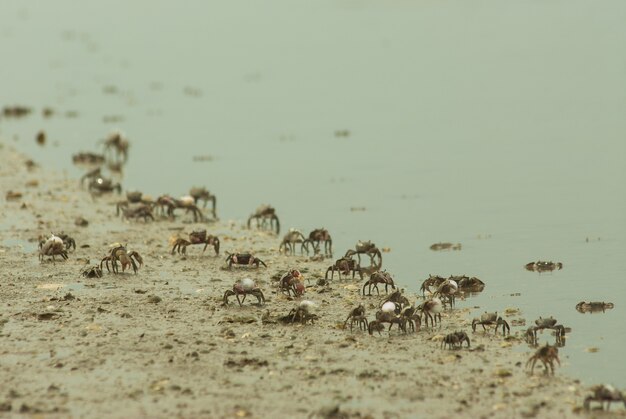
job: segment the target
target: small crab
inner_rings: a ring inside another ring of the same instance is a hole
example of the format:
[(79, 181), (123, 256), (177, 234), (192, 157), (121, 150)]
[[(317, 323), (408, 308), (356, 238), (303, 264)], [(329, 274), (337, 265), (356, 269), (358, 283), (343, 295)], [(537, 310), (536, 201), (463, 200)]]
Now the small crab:
[(269, 225), (270, 229), (273, 229), (275, 223), (276, 233), (278, 235), (280, 231), (280, 225), (278, 217), (275, 210), (272, 206), (268, 205), (260, 205), (255, 211), (247, 220), (247, 227), (250, 228), (251, 222), (252, 220), (256, 220), (257, 228), (267, 228), (267, 223), (269, 220)]
[(551, 272), (555, 270), (560, 270), (563, 268), (563, 264), (559, 262), (556, 263), (551, 261), (545, 262), (547, 261), (538, 261), (536, 262), (531, 262), (526, 264), (525, 267), (526, 270), (531, 271), (539, 272), (539, 273), (548, 271)]
[[(371, 261), (374, 266), (382, 267), (382, 255), (381, 251), (377, 248), (375, 244), (370, 241), (358, 241), (354, 249), (350, 249), (346, 252), (345, 257), (351, 258), (353, 255), (357, 255), (358, 260), (360, 264), (360, 255), (363, 254), (370, 256)], [(378, 259), (378, 263), (376, 263), (376, 256)]]
[(126, 191), (126, 201), (120, 201), (116, 203), (116, 215), (120, 215), (125, 208), (129, 208), (133, 205), (143, 204), (151, 207), (155, 202), (148, 197), (144, 197), (143, 193), (139, 191)]
[(212, 245), (215, 251), (216, 256), (219, 255), (220, 242), (218, 236), (208, 235), (206, 229), (198, 229), (200, 230), (195, 230), (189, 233), (189, 241), (182, 238), (178, 238), (174, 243), (171, 253), (172, 255), (177, 250), (179, 254), (181, 253), (185, 256), (187, 246), (192, 245), (200, 245), (204, 244), (203, 253), (204, 253), (209, 245)]
[(123, 133), (119, 132), (112, 132), (106, 139), (99, 141), (104, 144), (104, 148), (105, 154), (115, 153), (115, 158), (119, 161), (126, 162), (128, 157), (129, 142)]
[[(284, 252), (290, 254), (295, 254), (296, 243), (304, 243), (305, 239), (304, 235), (300, 231), (296, 229), (291, 228), (288, 232), (283, 238), (282, 242), (279, 246), (279, 252)], [(301, 250), (302, 253), (302, 247)]]
[[(223, 300), (223, 304), (226, 305), (228, 304), (228, 298), (233, 295), (235, 295), (240, 306), (243, 304), (247, 295), (252, 295), (256, 297), (259, 305), (265, 305), (265, 298), (262, 291), (258, 286), (252, 279), (248, 278), (244, 278), (234, 284), (232, 289), (228, 290), (224, 293)], [(241, 295), (243, 298), (239, 299)]]
[(324, 245), (324, 251), (326, 255), (332, 255), (332, 239), (330, 234), (327, 230), (323, 228), (319, 228), (312, 231), (309, 235), (307, 239), (302, 243), (301, 248), (306, 250), (307, 254), (309, 253), (308, 245), (311, 244), (313, 248), (315, 254), (320, 253), (320, 246), (323, 241)]
[(292, 309), (286, 317), (291, 323), (299, 322), (305, 324), (308, 322), (315, 323), (313, 322), (319, 318), (314, 312), (317, 307), (315, 303), (309, 300), (304, 300), (299, 303), (297, 307)]
[(409, 329), (413, 332), (419, 331), (421, 324), (421, 318), (418, 311), (417, 307), (409, 305), (402, 308), (400, 313), (400, 317), (404, 323), (409, 325)]
[(167, 214), (168, 217), (175, 218), (174, 210), (180, 208), (186, 210), (186, 213), (193, 212), (194, 222), (203, 221), (205, 218), (200, 209), (196, 206), (194, 198), (191, 196), (184, 196), (179, 199), (176, 199), (168, 195), (162, 195), (156, 199), (154, 206), (161, 211), (159, 212), (163, 215)]
[(534, 337), (534, 341), (537, 342), (537, 331), (546, 329), (550, 329), (555, 331), (558, 340), (564, 337), (565, 333), (565, 328), (563, 325), (557, 324), (557, 320), (552, 317), (546, 318), (539, 317), (539, 319), (535, 320), (535, 326), (530, 327), (527, 332), (532, 330)]
[(421, 311), (425, 318), (426, 327), (428, 327), (428, 320), (431, 319), (431, 327), (435, 326), (438, 320), (441, 325), (441, 313), (444, 308), (443, 303), (440, 298), (435, 297), (425, 301), (416, 308)]
[[(70, 236), (64, 233), (60, 233), (58, 234), (52, 233), (52, 236), (58, 237), (62, 240), (66, 250), (68, 250), (68, 251), (73, 248), (75, 250), (76, 248), (76, 244), (74, 239)], [(40, 249), (42, 247), (46, 240), (44, 237), (40, 236), (40, 241), (39, 245)]]
[(337, 271), (339, 275), (339, 279), (341, 280), (341, 275), (342, 273), (347, 276), (351, 271), (353, 279), (358, 271), (359, 276), (362, 281), (363, 277), (363, 273), (360, 266), (358, 262), (353, 259), (346, 257), (337, 260), (334, 265), (331, 265), (327, 270), (325, 275), (325, 279), (329, 279), (328, 278), (329, 271), (331, 274), (331, 280), (334, 276), (334, 272)]
[(67, 252), (63, 241), (61, 238), (52, 234), (49, 238), (44, 241), (41, 241), (39, 245), (39, 259), (43, 261), (44, 256), (51, 256), (55, 263), (55, 256), (58, 255), (67, 261), (68, 257)]
[(611, 309), (615, 308), (613, 303), (599, 302), (588, 302), (580, 301), (576, 306), (576, 310), (582, 313), (586, 313), (605, 312), (605, 310)]
[(458, 285), (459, 291), (465, 293), (475, 293), (482, 292), (485, 287), (485, 283), (478, 278), (474, 277), (468, 277), (464, 275), (462, 276), (452, 276), (449, 278), (456, 281)]
[(419, 291), (421, 291), (423, 296), (425, 296), (427, 291), (430, 293), (431, 292), (431, 288), (437, 288), (447, 279), (445, 278), (437, 275), (433, 275), (429, 274), (429, 278), (423, 281)]
[(392, 289), (396, 289), (393, 279), (389, 273), (385, 270), (383, 271), (378, 271), (374, 272), (370, 275), (370, 279), (364, 283), (362, 290), (363, 295), (365, 295), (365, 287), (369, 286), (367, 295), (371, 296), (372, 286), (377, 292), (377, 296), (379, 293), (378, 284), (385, 284), (385, 293), (388, 293), (388, 288), (390, 285)]
[(94, 266), (88, 266), (84, 267), (81, 271), (81, 275), (86, 278), (101, 278), (102, 276), (102, 272), (101, 268), (97, 265), (92, 265)]
[(585, 410), (591, 410), (591, 402), (599, 402), (603, 411), (605, 401), (607, 404), (606, 411), (610, 410), (610, 406), (612, 402), (623, 402), (626, 409), (626, 397), (624, 393), (615, 388), (611, 385), (598, 385), (591, 387), (592, 395), (587, 396), (584, 401), (583, 405)]
[(560, 361), (558, 357), (558, 350), (557, 346), (551, 346), (547, 344), (544, 346), (539, 348), (528, 360), (526, 364), (526, 368), (530, 365), (530, 373), (533, 374), (535, 365), (537, 361), (541, 361), (544, 366), (546, 375), (548, 372), (548, 366), (553, 376), (554, 373), (554, 361), (557, 361), (560, 367)]
[[(384, 305), (383, 308), (375, 313), (375, 320), (381, 324), (385, 323), (389, 323), (389, 327), (388, 331), (390, 331), (394, 324), (397, 324), (399, 329), (404, 333), (406, 333), (406, 324), (404, 320), (400, 315), (396, 314), (395, 309), (390, 306), (388, 310)], [(393, 304), (392, 302), (387, 304)]]
[(249, 253), (235, 253), (233, 254), (228, 254), (226, 261), (228, 263), (228, 267), (231, 268), (233, 264), (242, 265), (246, 265), (250, 266), (255, 265), (257, 269), (260, 264), (267, 268), (267, 265), (263, 261)]
[(212, 194), (204, 187), (194, 187), (189, 190), (189, 195), (194, 198), (195, 205), (197, 205), (199, 201), (204, 201), (203, 208), (206, 208), (208, 201), (212, 201), (212, 212), (213, 218), (217, 219), (216, 210), (216, 196)]
[(154, 217), (152, 212), (152, 208), (150, 205), (139, 203), (122, 208), (122, 218), (127, 220), (134, 219), (138, 219), (143, 218), (144, 222), (148, 222), (148, 219), (154, 221)]
[(300, 271), (293, 268), (282, 276), (279, 282), (279, 287), (282, 293), (286, 293), (288, 297), (293, 291), (294, 297), (298, 297), (303, 295), (305, 291), (304, 281), (303, 283), (304, 278)]
[(481, 325), (485, 331), (486, 330), (485, 325), (495, 325), (495, 332), (497, 333), (498, 328), (502, 325), (502, 331), (504, 336), (508, 332), (510, 335), (510, 327), (508, 323), (502, 317), (498, 316), (497, 312), (490, 313), (486, 312), (481, 315), (481, 318), (474, 318), (472, 322), (472, 329), (475, 333), (477, 325)]
[(116, 183), (112, 180), (100, 176), (91, 179), (88, 185), (88, 189), (92, 196), (98, 196), (104, 193), (109, 193), (115, 191), (120, 195), (122, 189), (120, 183)]
[(378, 332), (380, 336), (382, 331), (384, 331), (384, 327), (381, 322), (377, 320), (374, 320), (368, 323), (368, 333), (372, 336), (374, 331)]
[(122, 268), (123, 273), (127, 267), (132, 266), (134, 273), (136, 274), (138, 270), (137, 262), (141, 267), (143, 264), (143, 258), (135, 251), (129, 252), (123, 244), (115, 243), (110, 246), (109, 254), (102, 259), (100, 263), (100, 270), (106, 264), (107, 271), (111, 272), (109, 265), (109, 261), (111, 264), (113, 273), (117, 274), (119, 271), (117, 264), (119, 262)]
[(397, 289), (386, 297), (386, 298), (381, 301), (380, 306), (383, 307), (386, 303), (391, 302), (397, 305), (397, 313), (399, 314), (401, 310), (405, 307), (410, 306), (410, 301), (403, 295), (404, 289)]
[(359, 323), (359, 330), (368, 330), (368, 322), (365, 316), (365, 308), (363, 304), (359, 304), (356, 308), (352, 309), (344, 323), (343, 328), (345, 329), (349, 320), (350, 322), (350, 330), (352, 330), (354, 323)]
[(440, 297), (444, 305), (449, 304), (451, 308), (455, 306), (455, 298), (458, 291), (458, 286), (456, 282), (452, 279), (446, 279), (438, 286), (436, 291), (433, 294), (434, 297)]
[(470, 346), (470, 341), (469, 337), (466, 332), (462, 331), (457, 331), (447, 335), (443, 338), (441, 348), (443, 349), (447, 344), (449, 349), (453, 349), (457, 347), (462, 347), (463, 342), (467, 342), (468, 349)]

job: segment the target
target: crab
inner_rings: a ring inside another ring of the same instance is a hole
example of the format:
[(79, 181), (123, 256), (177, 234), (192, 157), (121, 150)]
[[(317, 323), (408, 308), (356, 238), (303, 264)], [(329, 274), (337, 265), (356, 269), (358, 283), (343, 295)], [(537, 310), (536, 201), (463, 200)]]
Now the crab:
[[(52, 235), (61, 239), (64, 245), (66, 250), (68, 251), (73, 248), (75, 251), (76, 247), (76, 244), (74, 239), (68, 235), (64, 233), (57, 234), (53, 233), (52, 234)], [(44, 245), (46, 241), (45, 237), (41, 236), (40, 237), (39, 248), (41, 249), (43, 245)]]
[(544, 346), (539, 348), (528, 360), (526, 364), (527, 368), (530, 363), (530, 373), (533, 374), (535, 365), (537, 361), (541, 361), (544, 366), (546, 375), (548, 372), (548, 366), (553, 376), (554, 374), (554, 361), (557, 361), (560, 367), (560, 361), (558, 357), (558, 350), (557, 346), (552, 346), (547, 344)]
[(72, 159), (74, 164), (100, 165), (104, 163), (105, 159), (104, 155), (94, 153), (90, 152), (79, 152), (81, 153), (73, 154)]
[(560, 270), (563, 268), (563, 264), (559, 262), (556, 263), (551, 261), (545, 262), (547, 261), (539, 261), (535, 262), (530, 262), (525, 265), (525, 269), (531, 271), (539, 272), (539, 273), (548, 271), (551, 272), (555, 270)]
[(280, 230), (280, 225), (279, 220), (274, 208), (269, 205), (260, 205), (256, 210), (247, 220), (247, 227), (250, 228), (251, 222), (252, 220), (256, 220), (257, 228), (266, 228), (268, 220), (270, 229), (273, 229), (275, 223), (276, 234), (279, 234)]
[(374, 331), (378, 332), (380, 336), (382, 331), (384, 331), (384, 327), (381, 322), (377, 320), (374, 320), (368, 323), (368, 333), (372, 336)]
[[(295, 248), (297, 243), (304, 243), (305, 239), (304, 235), (300, 231), (296, 229), (291, 228), (288, 232), (283, 238), (282, 242), (279, 246), (279, 252), (284, 252), (290, 254), (295, 254)], [(302, 253), (302, 247), (301, 250)]]
[(353, 259), (345, 257), (339, 259), (332, 265), (328, 268), (325, 275), (325, 279), (329, 279), (328, 278), (329, 271), (331, 274), (331, 280), (334, 276), (334, 272), (337, 271), (339, 275), (339, 279), (341, 280), (341, 275), (342, 273), (347, 276), (351, 271), (353, 279), (358, 271), (359, 276), (362, 281), (363, 277), (363, 273), (360, 266), (358, 262)]
[(468, 277), (464, 275), (462, 276), (452, 276), (448, 278), (456, 281), (460, 292), (467, 293), (475, 293), (482, 292), (486, 284), (478, 278), (474, 277)]
[(267, 268), (267, 265), (263, 261), (249, 253), (240, 253), (228, 254), (226, 260), (230, 269), (233, 264), (242, 265), (246, 265), (250, 266), (255, 265), (258, 269), (260, 264)]
[(470, 341), (469, 337), (466, 332), (462, 331), (457, 331), (447, 335), (443, 338), (441, 346), (442, 350), (447, 344), (449, 349), (453, 349), (457, 347), (462, 347), (463, 342), (466, 341), (469, 349), (470, 345)]
[(88, 187), (90, 182), (102, 176), (101, 168), (97, 167), (85, 173), (80, 179), (80, 183), (81, 187), (84, 187), (85, 181), (88, 181)]
[(49, 238), (44, 241), (41, 241), (39, 245), (39, 258), (42, 262), (45, 256), (51, 256), (54, 263), (56, 254), (60, 256), (65, 260), (69, 259), (67, 253), (63, 240), (59, 237), (52, 234)]
[[(235, 295), (240, 306), (243, 304), (247, 295), (252, 295), (256, 297), (259, 305), (265, 305), (265, 298), (263, 293), (256, 283), (252, 279), (248, 278), (244, 278), (233, 285), (232, 289), (228, 290), (224, 293), (223, 300), (223, 304), (226, 305), (228, 304), (228, 298), (233, 295)], [(239, 299), (241, 295), (243, 298)]]
[(97, 265), (92, 265), (94, 266), (88, 266), (84, 267), (81, 271), (81, 275), (86, 278), (101, 278), (102, 276), (102, 272), (101, 268)]
[(117, 264), (119, 262), (122, 268), (123, 273), (130, 265), (136, 275), (138, 268), (137, 264), (142, 267), (143, 263), (143, 258), (135, 251), (129, 252), (123, 244), (115, 243), (110, 246), (109, 254), (102, 259), (100, 263), (100, 270), (106, 264), (107, 271), (111, 272), (109, 265), (109, 261), (111, 264), (113, 273), (117, 274), (119, 271)]
[(565, 333), (565, 328), (563, 325), (557, 324), (557, 320), (552, 317), (546, 318), (539, 317), (539, 319), (535, 320), (535, 325), (537, 326), (533, 326), (528, 330), (532, 329), (534, 336), (535, 342), (537, 339), (537, 330), (549, 329), (554, 330), (558, 339), (564, 337)]
[(380, 311), (376, 312), (376, 321), (381, 324), (385, 323), (389, 323), (389, 327), (388, 331), (390, 331), (394, 324), (397, 324), (399, 329), (406, 334), (406, 325), (403, 318), (396, 314), (394, 309), (386, 310), (384, 306)]
[(206, 208), (208, 201), (212, 201), (212, 212), (213, 218), (217, 219), (216, 210), (216, 196), (212, 194), (204, 187), (194, 187), (189, 190), (189, 195), (194, 198), (194, 203), (197, 205), (199, 201), (203, 201), (203, 208)]
[(443, 303), (440, 298), (435, 297), (425, 301), (416, 308), (421, 311), (425, 318), (426, 327), (428, 327), (428, 320), (431, 319), (431, 327), (435, 327), (438, 319), (441, 324), (441, 312), (444, 308)]
[(476, 326), (481, 325), (485, 331), (486, 330), (485, 325), (495, 325), (495, 332), (497, 333), (498, 328), (502, 325), (502, 332), (504, 336), (508, 332), (510, 335), (510, 327), (508, 323), (502, 317), (498, 316), (496, 312), (490, 313), (486, 312), (479, 318), (474, 318), (472, 322), (472, 329), (474, 333), (476, 330)]
[(143, 204), (151, 207), (155, 202), (147, 197), (144, 197), (143, 193), (139, 191), (126, 191), (126, 201), (120, 201), (116, 203), (116, 215), (120, 215), (126, 207), (127, 209), (134, 204)]
[(423, 281), (419, 291), (421, 291), (423, 296), (425, 296), (427, 291), (432, 292), (430, 290), (432, 287), (437, 288), (446, 280), (446, 278), (436, 275), (429, 274), (429, 278)]
[(385, 270), (383, 271), (378, 271), (374, 272), (370, 275), (370, 279), (364, 283), (362, 291), (363, 295), (366, 295), (365, 290), (366, 286), (369, 286), (367, 295), (371, 296), (372, 286), (377, 292), (377, 296), (379, 293), (378, 284), (385, 284), (385, 293), (388, 293), (388, 288), (390, 285), (392, 289), (396, 289), (393, 279), (389, 273)]
[(310, 231), (308, 238), (302, 243), (301, 248), (306, 250), (307, 254), (309, 253), (308, 244), (312, 245), (315, 254), (320, 253), (320, 246), (323, 241), (324, 245), (324, 251), (326, 255), (332, 255), (332, 239), (330, 233), (324, 228), (314, 229), (311, 233)]
[(614, 308), (614, 303), (596, 302), (588, 302), (580, 301), (576, 306), (576, 310), (581, 313), (585, 313), (590, 312), (588, 313), (601, 312), (599, 311), (605, 312), (605, 310)]
[(282, 293), (286, 293), (289, 297), (292, 291), (295, 298), (303, 295), (305, 291), (305, 287), (303, 281), (304, 277), (299, 270), (293, 269), (288, 272), (282, 276), (279, 282), (279, 287)]
[(115, 191), (120, 195), (122, 189), (120, 183), (115, 183), (113, 180), (98, 176), (90, 179), (88, 186), (88, 189), (92, 196), (96, 196), (100, 195), (104, 193), (109, 193)]
[(178, 208), (185, 209), (187, 214), (190, 210), (193, 214), (195, 223), (196, 222), (205, 220), (201, 210), (196, 205), (193, 196), (184, 196), (179, 199), (176, 199), (168, 195), (163, 195), (158, 197), (154, 204), (163, 216), (166, 214), (171, 218), (175, 218), (174, 210)]
[(352, 309), (344, 323), (343, 328), (345, 329), (349, 320), (350, 322), (350, 330), (352, 330), (354, 323), (359, 323), (359, 330), (368, 330), (368, 322), (365, 316), (365, 308), (363, 304), (359, 304), (356, 308)]
[(104, 144), (105, 155), (110, 153), (114, 151), (116, 160), (126, 162), (128, 157), (129, 142), (123, 133), (117, 132), (112, 132), (106, 139), (99, 141)]
[(417, 308), (411, 305), (407, 305), (401, 309), (400, 316), (404, 323), (409, 325), (409, 329), (413, 332), (419, 331), (421, 324), (421, 318)]
[[(350, 249), (346, 252), (345, 256), (350, 258), (354, 255), (357, 255), (358, 260), (360, 264), (360, 255), (365, 254), (369, 256), (373, 265), (380, 267), (382, 266), (382, 255), (381, 251), (377, 248), (375, 244), (370, 241), (358, 241), (354, 249)], [(376, 263), (375, 257), (378, 257), (378, 263)]]
[(441, 298), (444, 305), (449, 304), (451, 308), (455, 306), (455, 296), (458, 291), (458, 286), (455, 280), (450, 279), (446, 279), (438, 286), (436, 291), (433, 294), (433, 296)]
[(403, 295), (403, 290), (398, 289), (390, 294), (384, 299), (381, 301), (380, 306), (384, 306), (386, 303), (391, 302), (397, 305), (397, 314), (405, 307), (410, 306), (409, 300)]
[(204, 229), (198, 229), (200, 230), (195, 230), (189, 233), (189, 241), (182, 238), (179, 238), (174, 242), (171, 253), (172, 255), (177, 250), (179, 254), (185, 255), (187, 246), (192, 245), (200, 245), (204, 244), (203, 253), (204, 253), (209, 245), (212, 245), (215, 251), (215, 256), (219, 255), (220, 241), (218, 237), (211, 235), (207, 235), (207, 231)]
[(122, 218), (127, 219), (136, 219), (143, 218), (144, 222), (148, 222), (148, 219), (154, 221), (154, 217), (152, 211), (152, 207), (149, 205), (141, 203), (135, 204), (122, 208)]
[(626, 397), (623, 392), (622, 392), (610, 385), (598, 385), (591, 387), (592, 395), (587, 396), (584, 401), (583, 406), (585, 410), (591, 410), (591, 402), (596, 402), (600, 403), (602, 410), (604, 410), (604, 404), (606, 401), (607, 405), (606, 411), (610, 410), (610, 406), (612, 402), (623, 402), (626, 409)]
[(286, 317), (292, 323), (299, 322), (305, 324), (308, 322), (314, 323), (314, 321), (318, 319), (317, 315), (313, 313), (317, 306), (315, 303), (309, 300), (304, 300), (299, 303), (297, 307), (292, 309)]

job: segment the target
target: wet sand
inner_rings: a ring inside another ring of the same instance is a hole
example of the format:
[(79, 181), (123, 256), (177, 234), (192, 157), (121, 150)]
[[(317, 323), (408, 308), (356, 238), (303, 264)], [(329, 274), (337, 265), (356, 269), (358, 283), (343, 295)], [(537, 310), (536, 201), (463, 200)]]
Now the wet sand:
[[(518, 337), (525, 328), (513, 326), (511, 338), (480, 331), (472, 333), (469, 309), (445, 310), (441, 327), (405, 335), (395, 329), (380, 336), (341, 328), (351, 308), (363, 303), (371, 320), (381, 298), (360, 296), (361, 281), (334, 278), (327, 287), (315, 285), (333, 260), (313, 260), (305, 256), (279, 255), (276, 235), (245, 229), (243, 220), (215, 222), (207, 228), (222, 239), (219, 258), (209, 248), (203, 255), (201, 246), (189, 246), (187, 258), (170, 254), (170, 238), (200, 226), (181, 214), (176, 221), (123, 221), (115, 215), (115, 202), (123, 198), (115, 194), (94, 199), (75, 180), (44, 168), (26, 169), (26, 157), (4, 144), (0, 149), (0, 181), (3, 193), (0, 221), (0, 254), (3, 269), (0, 275), (0, 362), (0, 416), (42, 413), (44, 417), (465, 417), (576, 417), (587, 391), (579, 381), (563, 375), (557, 366), (555, 376), (544, 375), (541, 366), (530, 376), (524, 366), (531, 350), (514, 351), (515, 346), (526, 344)], [(304, 297), (317, 303), (319, 320), (311, 325), (287, 325), (275, 322), (299, 303), (281, 294), (271, 278), (293, 267), (299, 268), (310, 281)], [(112, 274), (105, 271), (100, 279), (85, 279), (79, 274), (88, 259), (92, 265), (100, 262), (112, 242), (126, 243), (143, 257), (145, 264), (137, 273)], [(75, 239), (78, 247), (66, 261), (40, 263), (37, 252), (38, 236), (64, 231)], [(222, 295), (237, 280), (248, 276), (256, 280), (264, 292), (268, 303), (257, 307), (248, 298), (241, 308), (232, 297), (230, 306), (222, 306)], [(267, 263), (268, 268), (224, 267), (225, 252), (250, 251)], [(471, 336), (471, 349), (441, 350), (441, 337), (456, 330), (465, 330)], [(23, 193), (22, 199), (6, 201), (3, 196), (10, 190)], [(80, 215), (89, 221), (89, 227), (76, 227), (73, 220)]]

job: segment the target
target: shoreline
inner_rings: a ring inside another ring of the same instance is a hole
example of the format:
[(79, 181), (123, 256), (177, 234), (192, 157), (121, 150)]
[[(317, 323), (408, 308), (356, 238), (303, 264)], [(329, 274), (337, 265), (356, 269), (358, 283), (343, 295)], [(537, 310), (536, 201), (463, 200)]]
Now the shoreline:
[[(315, 286), (315, 278), (326, 271), (333, 259), (313, 260), (305, 256), (286, 256), (278, 253), (279, 236), (247, 229), (235, 222), (218, 222), (207, 227), (210, 234), (218, 234), (222, 244), (219, 257), (214, 257), (210, 247), (202, 256), (200, 246), (189, 246), (187, 258), (170, 254), (169, 239), (179, 231), (186, 233), (197, 227), (183, 214), (175, 221), (123, 221), (115, 215), (115, 202), (124, 198), (114, 194), (93, 200), (76, 180), (43, 168), (26, 169), (26, 157), (4, 143), (0, 149), (2, 191), (21, 191), (22, 199), (3, 201), (0, 223), (3, 272), (0, 281), (0, 297), (5, 303), (0, 314), (0, 359), (6, 388), (0, 394), (0, 416), (41, 413), (48, 417), (104, 416), (109, 417), (426, 417), (575, 417), (588, 391), (578, 380), (563, 375), (557, 366), (555, 376), (544, 376), (539, 367), (531, 377), (524, 368), (529, 355), (512, 350), (512, 346), (526, 344), (513, 333), (508, 340), (492, 333), (472, 332), (468, 308), (445, 310), (441, 328), (404, 335), (396, 330), (371, 337), (365, 332), (344, 330), (340, 327), (351, 309), (363, 302), (370, 320), (381, 298), (360, 296), (361, 281), (335, 279), (327, 286)], [(317, 302), (319, 319), (312, 325), (286, 325), (270, 322), (288, 313), (297, 303), (279, 293), (270, 277), (286, 271), (297, 266), (311, 280), (304, 298)], [(136, 250), (145, 260), (137, 275), (105, 273), (99, 280), (80, 277), (85, 258), (92, 265), (99, 262), (112, 242), (128, 243), (129, 250)], [(38, 235), (64, 231), (76, 239), (77, 247), (66, 262), (40, 263), (36, 253)], [(260, 285), (267, 301), (264, 307), (251, 306), (248, 298), (241, 309), (232, 297), (230, 306), (221, 306), (222, 294), (243, 277), (251, 277)], [(269, 268), (224, 270), (225, 251), (253, 251)], [(441, 337), (459, 329), (470, 334), (471, 349), (441, 350)], [(73, 220), (80, 215), (89, 221), (89, 227), (76, 227)], [(623, 409), (611, 413), (623, 416)]]

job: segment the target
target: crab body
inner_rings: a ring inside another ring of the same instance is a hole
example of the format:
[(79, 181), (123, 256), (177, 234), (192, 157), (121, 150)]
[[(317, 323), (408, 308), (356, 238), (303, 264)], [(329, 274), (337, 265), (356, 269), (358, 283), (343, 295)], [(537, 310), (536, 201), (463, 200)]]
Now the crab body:
[(377, 291), (377, 295), (381, 294), (380, 293), (378, 288), (378, 284), (384, 284), (385, 288), (385, 293), (388, 293), (388, 288), (390, 285), (392, 289), (396, 289), (393, 279), (389, 273), (385, 270), (386, 271), (377, 271), (371, 274), (369, 280), (364, 283), (362, 291), (363, 295), (365, 295), (365, 288), (369, 286), (367, 295), (371, 295), (372, 287)]
[(217, 219), (216, 210), (216, 196), (212, 194), (204, 187), (194, 187), (190, 189), (189, 195), (194, 198), (194, 203), (197, 205), (199, 201), (204, 201), (203, 208), (206, 208), (208, 202), (211, 201), (212, 203), (212, 212), (213, 218)]
[(487, 325), (495, 325), (495, 332), (497, 333), (499, 327), (502, 326), (502, 331), (503, 335), (510, 332), (510, 327), (508, 323), (502, 317), (498, 316), (496, 312), (490, 313), (486, 312), (479, 318), (474, 318), (472, 322), (472, 329), (475, 333), (477, 325), (481, 325), (485, 331)]
[[(100, 263), (100, 270), (106, 264), (107, 271), (112, 272), (116, 274), (119, 273), (118, 262), (120, 263), (123, 273), (127, 268), (131, 267), (136, 275), (139, 266), (143, 266), (143, 258), (135, 251), (129, 252), (126, 247), (118, 243), (112, 245), (108, 255), (103, 258)], [(109, 263), (111, 263), (111, 268), (109, 268)]]
[(340, 281), (342, 273), (347, 276), (352, 271), (352, 278), (354, 278), (356, 273), (358, 273), (361, 280), (363, 279), (363, 274), (360, 266), (358, 262), (353, 259), (346, 257), (337, 260), (334, 265), (331, 265), (327, 270), (325, 275), (325, 279), (328, 279), (328, 274), (331, 273), (331, 280), (334, 276), (334, 272), (338, 272)]
[[(304, 243), (305, 239), (304, 235), (298, 230), (291, 228), (288, 232), (283, 238), (282, 242), (279, 246), (279, 252), (283, 252), (291, 254), (295, 253), (296, 244), (299, 243), (302, 245)], [(302, 246), (301, 247), (301, 253), (302, 251)]]
[(262, 205), (256, 209), (256, 211), (247, 219), (247, 227), (250, 228), (252, 220), (256, 220), (257, 228), (267, 228), (268, 223), (269, 221), (269, 228), (272, 229), (276, 228), (276, 234), (279, 234), (280, 230), (280, 223), (278, 217), (274, 208), (269, 205)]
[(227, 265), (231, 269), (233, 264), (240, 265), (245, 265), (250, 266), (254, 265), (257, 269), (261, 265), (268, 267), (263, 261), (249, 253), (236, 253), (232, 254), (228, 254), (226, 261)]
[(171, 252), (173, 255), (176, 250), (180, 254), (185, 255), (187, 246), (192, 245), (200, 245), (204, 244), (203, 253), (204, 253), (209, 245), (213, 246), (216, 256), (219, 255), (220, 242), (218, 236), (208, 235), (205, 229), (201, 229), (192, 231), (189, 235), (189, 240), (179, 238), (174, 242), (173, 247)]
[(227, 290), (224, 294), (223, 299), (223, 304), (226, 305), (228, 304), (228, 298), (233, 295), (235, 295), (240, 306), (243, 304), (247, 295), (252, 295), (256, 297), (259, 305), (265, 305), (265, 298), (263, 293), (261, 290), (253, 280), (249, 278), (245, 278), (240, 281), (236, 282), (231, 290)]
[(301, 248), (306, 250), (307, 254), (309, 253), (308, 244), (311, 244), (313, 248), (315, 254), (320, 253), (320, 248), (322, 241), (324, 244), (324, 253), (327, 255), (332, 255), (332, 239), (330, 234), (327, 230), (323, 228), (319, 228), (312, 231), (309, 235), (307, 239), (302, 243)]
[(65, 261), (68, 257), (64, 242), (59, 236), (52, 235), (44, 241), (41, 241), (39, 247), (39, 259), (43, 261), (44, 256), (51, 256), (54, 262), (57, 255), (62, 257)]

